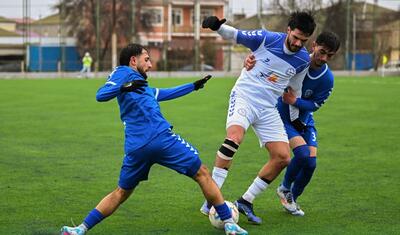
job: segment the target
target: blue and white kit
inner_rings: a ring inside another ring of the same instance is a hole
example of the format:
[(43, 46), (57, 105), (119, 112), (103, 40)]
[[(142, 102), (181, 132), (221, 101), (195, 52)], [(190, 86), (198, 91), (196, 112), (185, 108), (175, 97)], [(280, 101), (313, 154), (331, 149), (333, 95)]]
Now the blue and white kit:
[(299, 133), (293, 126), (290, 121), (289, 105), (282, 102), (282, 98), (279, 98), (277, 106), (280, 114), (285, 126), (289, 139), (290, 139), (296, 136), (302, 136), (308, 145), (311, 146), (317, 147), (317, 131), (314, 124), (313, 113), (319, 109), (325, 102), (332, 92), (334, 81), (334, 77), (327, 64), (324, 64), (320, 69), (314, 69), (310, 68), (303, 82), (301, 98), (297, 98), (294, 106), (299, 109), (299, 119), (306, 124), (306, 129), (303, 133)]
[(194, 87), (193, 83), (187, 84), (172, 88), (159, 89), (146, 86), (143, 94), (138, 94), (134, 92), (121, 92), (120, 87), (126, 83), (135, 80), (144, 80), (143, 76), (128, 66), (118, 66), (110, 75), (105, 85), (98, 90), (96, 97), (97, 101), (103, 102), (117, 97), (118, 102), (120, 109), (120, 117), (125, 127), (125, 155), (120, 173), (119, 186), (124, 189), (129, 190), (135, 188), (140, 181), (147, 179), (149, 171), (152, 165), (156, 163), (165, 166), (190, 177), (195, 176), (201, 165), (201, 161), (196, 150), (193, 146), (178, 135), (172, 132), (172, 127), (163, 116), (158, 102), (177, 98), (193, 91)]
[[(301, 94), (302, 81), (308, 69), (310, 58), (308, 52), (304, 47), (295, 53), (288, 50), (285, 44), (285, 39), (287, 34), (264, 30), (242, 31), (227, 25), (222, 25), (217, 32), (225, 39), (232, 39), (236, 42), (245, 46), (253, 52), (256, 62), (255, 66), (249, 72), (244, 68), (232, 90), (230, 100), (227, 118), (227, 128), (232, 125), (239, 125), (246, 129), (251, 125), (257, 135), (262, 146), (271, 141), (281, 141), (288, 142), (286, 132), (276, 107), (277, 100), (282, 94), (284, 90), (287, 86), (291, 86), (299, 98)], [(298, 110), (293, 108), (294, 115), (298, 115)]]

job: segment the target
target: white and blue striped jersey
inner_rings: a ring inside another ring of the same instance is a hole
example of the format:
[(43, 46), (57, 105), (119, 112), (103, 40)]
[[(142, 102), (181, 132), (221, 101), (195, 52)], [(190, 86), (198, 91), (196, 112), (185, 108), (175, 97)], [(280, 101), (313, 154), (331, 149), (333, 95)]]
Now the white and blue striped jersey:
[[(309, 65), (310, 58), (308, 52), (304, 47), (300, 50), (296, 52), (289, 51), (285, 45), (285, 41), (287, 34), (262, 30), (244, 31), (235, 29), (230, 26), (222, 25), (218, 32), (226, 39), (233, 36), (237, 43), (244, 45), (252, 51), (255, 57), (256, 62), (254, 67), (249, 71), (243, 69), (233, 89), (250, 103), (257, 107), (275, 107), (278, 97), (281, 96), (284, 90), (288, 85), (292, 87), (298, 97), (300, 98), (302, 82)], [(234, 34), (227, 34), (224, 32), (236, 30)]]
[(107, 101), (117, 97), (120, 110), (120, 117), (125, 127), (125, 153), (127, 154), (143, 146), (160, 134), (162, 132), (172, 127), (162, 115), (158, 101), (163, 101), (173, 99), (189, 93), (194, 90), (194, 85), (191, 83), (172, 88), (157, 89), (146, 86), (143, 94), (138, 94), (134, 92), (121, 92), (120, 87), (126, 83), (135, 80), (144, 80), (143, 76), (133, 69), (127, 66), (118, 66), (109, 76), (107, 82), (97, 91), (96, 98), (99, 102)]
[[(325, 102), (332, 92), (333, 87), (334, 83), (334, 77), (327, 64), (324, 64), (321, 68), (315, 69), (309, 68), (308, 72), (303, 82), (302, 90), (302, 94), (301, 98), (297, 98), (294, 106), (298, 108), (300, 112), (299, 117), (307, 126), (314, 126), (313, 113), (319, 109)], [(278, 105), (278, 109), (284, 122), (290, 122), (289, 109), (289, 105), (282, 102), (282, 98), (279, 98)]]

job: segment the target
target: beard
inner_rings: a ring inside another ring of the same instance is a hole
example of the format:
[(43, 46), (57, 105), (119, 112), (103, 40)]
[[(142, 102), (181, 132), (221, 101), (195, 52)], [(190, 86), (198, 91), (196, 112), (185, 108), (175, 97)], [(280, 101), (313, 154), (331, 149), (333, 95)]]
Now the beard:
[(145, 80), (147, 79), (147, 75), (145, 71), (144, 71), (142, 67), (139, 67), (137, 68), (139, 73), (142, 75)]
[(287, 42), (286, 45), (288, 49), (292, 52), (297, 52), (302, 48), (300, 47), (299, 47), (292, 45), (289, 39), (285, 42)]

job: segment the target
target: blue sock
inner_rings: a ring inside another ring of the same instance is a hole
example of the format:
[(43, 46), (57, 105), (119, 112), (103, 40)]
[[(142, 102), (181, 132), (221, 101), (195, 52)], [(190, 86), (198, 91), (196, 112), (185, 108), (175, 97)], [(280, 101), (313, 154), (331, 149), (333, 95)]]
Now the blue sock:
[(84, 225), (88, 228), (86, 229), (90, 229), (100, 222), (105, 218), (97, 209), (93, 209), (84, 220)]
[(306, 145), (302, 145), (293, 149), (294, 156), (291, 160), (287, 168), (282, 185), (286, 188), (290, 189), (292, 183), (296, 178), (296, 177), (305, 164), (310, 155), (310, 151), (308, 146)]
[(226, 204), (225, 201), (223, 204), (214, 206), (215, 209), (219, 216), (222, 221), (226, 220), (232, 217), (231, 212), (229, 208)]
[(294, 183), (292, 190), (294, 200), (296, 201), (298, 197), (302, 194), (305, 188), (311, 180), (311, 179), (316, 168), (316, 157), (308, 157), (307, 162), (297, 177)]

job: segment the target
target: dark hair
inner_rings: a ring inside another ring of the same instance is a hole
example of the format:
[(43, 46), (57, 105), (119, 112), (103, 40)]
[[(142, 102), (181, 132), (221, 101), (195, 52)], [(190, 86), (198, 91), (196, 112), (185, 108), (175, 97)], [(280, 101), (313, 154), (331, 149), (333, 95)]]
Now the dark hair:
[(328, 48), (332, 51), (335, 52), (339, 49), (340, 45), (340, 41), (338, 37), (335, 33), (331, 32), (327, 32), (325, 31), (318, 35), (316, 42), (319, 45), (324, 46)]
[(121, 50), (119, 58), (119, 64), (129, 66), (129, 63), (132, 56), (137, 56), (141, 54), (143, 50), (143, 49), (147, 51), (148, 51), (145, 47), (139, 44), (135, 44), (131, 43), (129, 44)]
[(310, 12), (299, 12), (297, 11), (293, 13), (290, 16), (288, 24), (291, 30), (295, 30), (296, 28), (303, 32), (305, 34), (309, 36), (313, 34), (316, 24), (314, 18)]

